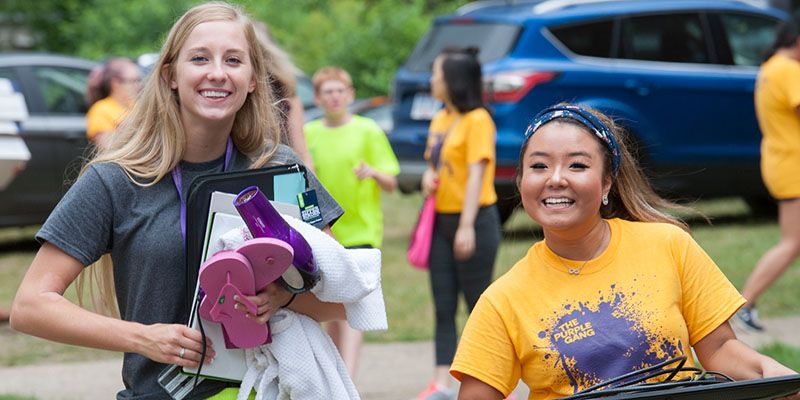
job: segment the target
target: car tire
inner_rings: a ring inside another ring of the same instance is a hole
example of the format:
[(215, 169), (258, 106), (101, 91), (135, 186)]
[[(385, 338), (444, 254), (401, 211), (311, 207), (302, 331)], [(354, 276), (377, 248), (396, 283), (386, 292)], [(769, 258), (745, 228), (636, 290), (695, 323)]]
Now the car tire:
[(748, 206), (752, 215), (758, 217), (768, 217), (772, 218), (777, 216), (778, 212), (777, 202), (769, 196), (750, 196), (744, 198), (744, 200)]
[(520, 202), (518, 194), (514, 190), (514, 192), (510, 194), (502, 195), (498, 192), (498, 197), (497, 206), (500, 218), (501, 225), (504, 225), (513, 214), (517, 207), (519, 206)]

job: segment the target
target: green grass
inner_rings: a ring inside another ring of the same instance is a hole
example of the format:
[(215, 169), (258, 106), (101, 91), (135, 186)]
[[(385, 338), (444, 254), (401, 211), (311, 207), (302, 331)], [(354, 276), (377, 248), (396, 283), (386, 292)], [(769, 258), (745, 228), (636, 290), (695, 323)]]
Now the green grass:
[(33, 397), (25, 397), (13, 395), (10, 395), (0, 394), (0, 400), (37, 400)]
[[(389, 322), (389, 331), (367, 334), (366, 339), (373, 342), (430, 340), (433, 332), (433, 310), (427, 273), (410, 267), (404, 258), (410, 232), (415, 222), (422, 199), (419, 195), (384, 195), (385, 237), (383, 249), (383, 270), (382, 281)], [(690, 220), (694, 236), (736, 286), (741, 289), (745, 279), (762, 254), (778, 241), (778, 228), (774, 218), (761, 219), (749, 217), (744, 202), (735, 199), (698, 203), (693, 205), (712, 219), (712, 226), (697, 218)], [(80, 349), (72, 346), (60, 345), (14, 333), (6, 326), (0, 326), (0, 365), (21, 365), (45, 361), (74, 360), (107, 357), (113, 353)], [(0, 306), (8, 305), (34, 254), (34, 246), (19, 241), (33, 236), (35, 228), (0, 230)], [(498, 277), (523, 256), (534, 242), (541, 239), (541, 232), (523, 211), (517, 211), (507, 225), (498, 255), (495, 272)], [(767, 291), (759, 303), (761, 315), (767, 318), (800, 313), (800, 296), (796, 296), (796, 287), (800, 286), (800, 268), (790, 268), (786, 275)], [(466, 319), (462, 304), (459, 321), (462, 325)], [(67, 297), (74, 299), (74, 291), (70, 290)]]
[(772, 343), (758, 348), (758, 351), (772, 358), (786, 366), (796, 371), (800, 371), (800, 349), (795, 347), (779, 343)]

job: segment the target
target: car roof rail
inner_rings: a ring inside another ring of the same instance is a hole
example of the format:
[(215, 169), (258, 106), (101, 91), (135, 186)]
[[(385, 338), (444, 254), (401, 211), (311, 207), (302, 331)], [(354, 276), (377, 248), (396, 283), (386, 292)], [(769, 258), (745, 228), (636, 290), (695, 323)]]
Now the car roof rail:
[(541, 14), (558, 10), (565, 8), (584, 4), (588, 4), (608, 2), (621, 1), (622, 0), (548, 0), (540, 2), (533, 7), (533, 14)]
[[(578, 5), (608, 2), (622, 1), (624, 0), (546, 0), (540, 2), (533, 7), (533, 14), (541, 14), (558, 10)], [(729, 0), (759, 8), (764, 9), (772, 7), (776, 7), (776, 0)]]
[(531, 3), (531, 4), (543, 2), (548, 0), (479, 0), (464, 5), (460, 7), (455, 11), (454, 15), (466, 15), (466, 14), (490, 7), (508, 5), (506, 6), (514, 5)]

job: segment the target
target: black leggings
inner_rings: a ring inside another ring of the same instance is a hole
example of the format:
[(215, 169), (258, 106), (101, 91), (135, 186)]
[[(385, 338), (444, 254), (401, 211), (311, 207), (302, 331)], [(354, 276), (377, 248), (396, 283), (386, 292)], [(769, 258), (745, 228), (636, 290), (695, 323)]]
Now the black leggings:
[(501, 229), (499, 214), (495, 205), (480, 208), (475, 221), (475, 252), (472, 257), (465, 261), (457, 261), (454, 256), (453, 247), (454, 239), (461, 214), (436, 214), (429, 261), (429, 273), (435, 309), (435, 341), (436, 365), (450, 365), (454, 357), (457, 343), (456, 318), (459, 291), (463, 293), (470, 313), (483, 292), (491, 283), (495, 258), (500, 241)]

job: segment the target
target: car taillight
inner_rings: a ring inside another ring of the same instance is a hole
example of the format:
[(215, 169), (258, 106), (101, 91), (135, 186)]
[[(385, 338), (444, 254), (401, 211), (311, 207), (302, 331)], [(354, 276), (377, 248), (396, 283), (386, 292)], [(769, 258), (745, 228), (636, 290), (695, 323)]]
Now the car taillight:
[(547, 82), (555, 78), (557, 74), (553, 72), (527, 71), (518, 71), (514, 72), (505, 72), (488, 76), (485, 80), (484, 87), (488, 102), (514, 102), (518, 101), (537, 85)]

